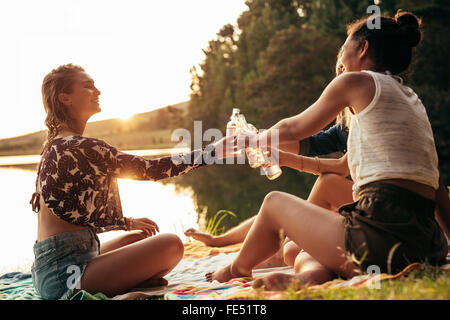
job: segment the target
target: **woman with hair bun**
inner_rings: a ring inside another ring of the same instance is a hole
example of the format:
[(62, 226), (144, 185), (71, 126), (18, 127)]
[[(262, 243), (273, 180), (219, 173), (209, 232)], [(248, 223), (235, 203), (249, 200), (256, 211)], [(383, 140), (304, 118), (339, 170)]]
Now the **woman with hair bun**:
[[(380, 29), (368, 28), (368, 17), (347, 25), (348, 36), (341, 49), (341, 62), (344, 73), (330, 82), (316, 102), (300, 114), (282, 120), (258, 137), (265, 142), (273, 130), (278, 130), (280, 144), (302, 140), (319, 131), (333, 120), (345, 107), (350, 106), (348, 153), (340, 159), (303, 158), (302, 170), (324, 174), (334, 173), (345, 176), (350, 172), (353, 182), (353, 202), (339, 208), (339, 214), (283, 192), (272, 192), (267, 195), (236, 259), (229, 265), (206, 275), (207, 279), (223, 282), (235, 277), (251, 276), (253, 268), (279, 250), (281, 233), (304, 250), (296, 258), (299, 274), (289, 275), (276, 273), (255, 280), (252, 286), (270, 289), (281, 289), (296, 283), (301, 285), (322, 283), (331, 279), (334, 274), (347, 278), (368, 270), (369, 266), (377, 266), (381, 272), (395, 273), (414, 262), (427, 262), (433, 265), (444, 264), (448, 249), (445, 237), (434, 216), (436, 194), (439, 184), (438, 160), (431, 127), (423, 104), (414, 91), (403, 84), (403, 80), (396, 75), (408, 69), (412, 56), (412, 48), (418, 45), (422, 38), (420, 29), (421, 21), (413, 13), (398, 11), (394, 18), (380, 17)], [(280, 165), (288, 165), (297, 159), (280, 152)], [(449, 227), (449, 212), (445, 212), (444, 223)]]

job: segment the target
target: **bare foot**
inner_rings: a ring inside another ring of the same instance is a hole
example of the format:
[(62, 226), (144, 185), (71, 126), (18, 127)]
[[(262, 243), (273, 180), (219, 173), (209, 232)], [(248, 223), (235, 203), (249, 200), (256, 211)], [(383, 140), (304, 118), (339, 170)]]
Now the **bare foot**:
[(216, 280), (221, 283), (226, 282), (234, 278), (243, 277), (251, 277), (251, 271), (249, 272), (241, 272), (234, 269), (231, 265), (231, 264), (227, 266), (213, 272), (208, 273), (205, 275), (207, 280), (207, 281), (211, 282), (215, 280)]
[(162, 286), (166, 286), (168, 285), (168, 281), (164, 278), (150, 278), (137, 285), (136, 288), (148, 288)]
[(210, 246), (217, 246), (217, 242), (215, 240), (216, 238), (212, 235), (207, 233), (201, 232), (193, 228), (189, 228), (183, 233), (187, 236), (194, 238), (194, 239), (203, 242), (205, 245)]
[(273, 273), (263, 277), (256, 278), (253, 283), (252, 288), (259, 288), (261, 287), (266, 290), (285, 290), (288, 288), (292, 288), (296, 290), (306, 286), (321, 284), (332, 279), (331, 273), (324, 273), (323, 270), (309, 270), (293, 275), (281, 273)]
[(261, 288), (265, 290), (271, 291), (276, 290), (284, 290), (292, 286), (297, 287), (302, 286), (296, 278), (297, 275), (292, 275), (281, 273), (273, 273), (266, 276), (257, 278), (254, 281), (252, 285), (253, 288)]

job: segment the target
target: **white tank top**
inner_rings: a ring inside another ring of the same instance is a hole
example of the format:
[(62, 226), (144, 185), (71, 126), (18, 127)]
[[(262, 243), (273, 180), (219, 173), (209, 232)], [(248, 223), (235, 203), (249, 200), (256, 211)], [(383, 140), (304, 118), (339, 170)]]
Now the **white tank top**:
[(392, 76), (388, 71), (386, 74), (363, 70), (375, 80), (376, 91), (374, 97), (370, 104), (357, 115), (353, 115), (351, 120), (348, 141), (348, 163), (351, 176), (354, 182), (353, 189), (353, 198), (357, 202), (357, 194), (360, 187), (369, 183), (386, 179), (406, 179), (425, 184), (437, 189), (439, 176), (438, 167), (438, 160), (432, 131), (425, 108), (415, 92), (411, 88), (404, 86), (400, 77)]

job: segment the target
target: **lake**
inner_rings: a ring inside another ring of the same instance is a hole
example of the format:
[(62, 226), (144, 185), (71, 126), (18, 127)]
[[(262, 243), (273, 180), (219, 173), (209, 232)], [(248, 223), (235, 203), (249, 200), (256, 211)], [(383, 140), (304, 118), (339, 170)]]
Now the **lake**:
[[(37, 214), (32, 211), (29, 201), (35, 189), (36, 171), (6, 168), (0, 167), (0, 197), (2, 205), (2, 210), (0, 228), (0, 275), (7, 272), (18, 271), (29, 272), (34, 258), (32, 247), (37, 236)], [(157, 223), (160, 229), (160, 233), (175, 233), (185, 242), (183, 231), (190, 227), (198, 228), (193, 191), (190, 187), (178, 187), (173, 183), (163, 184), (159, 182), (147, 181), (138, 181), (119, 179), (119, 187), (124, 215), (137, 218), (142, 217), (148, 217)], [(15, 165), (35, 163), (40, 160), (40, 156), (18, 156), (16, 157), (0, 157), (0, 165)], [(126, 151), (138, 155), (156, 155), (169, 154), (170, 150), (150, 150)], [(97, 235), (102, 242), (123, 234), (125, 231), (112, 231)], [(184, 148), (175, 152), (185, 152)]]

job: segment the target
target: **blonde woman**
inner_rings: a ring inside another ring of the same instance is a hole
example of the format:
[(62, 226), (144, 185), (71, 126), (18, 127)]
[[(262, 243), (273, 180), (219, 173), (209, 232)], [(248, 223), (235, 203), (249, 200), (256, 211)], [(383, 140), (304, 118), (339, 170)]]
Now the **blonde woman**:
[[(218, 149), (223, 143), (222, 139), (208, 148), (181, 155), (185, 161), (175, 163), (171, 157), (149, 160), (119, 151), (103, 141), (83, 136), (86, 123), (91, 116), (101, 111), (99, 100), (100, 92), (96, 87), (94, 81), (81, 67), (68, 64), (56, 68), (45, 77), (42, 86), (43, 103), (47, 114), (48, 140), (44, 148), (36, 182), (36, 190), (30, 202), (38, 217), (38, 235), (34, 247), (35, 259), (32, 269), (33, 282), (36, 289), (44, 299), (68, 299), (80, 288), (92, 293), (101, 292), (111, 297), (138, 285), (149, 286), (168, 284), (163, 277), (182, 259), (184, 246), (175, 234), (156, 234), (159, 230), (155, 222), (147, 218), (136, 219), (123, 217), (116, 178), (123, 177), (142, 180), (158, 180), (186, 173), (205, 164), (206, 157), (214, 157), (223, 155), (224, 148)], [(100, 244), (97, 234), (111, 230), (125, 230), (130, 232), (116, 239)]]

